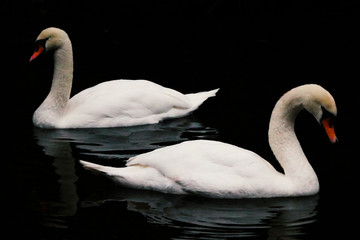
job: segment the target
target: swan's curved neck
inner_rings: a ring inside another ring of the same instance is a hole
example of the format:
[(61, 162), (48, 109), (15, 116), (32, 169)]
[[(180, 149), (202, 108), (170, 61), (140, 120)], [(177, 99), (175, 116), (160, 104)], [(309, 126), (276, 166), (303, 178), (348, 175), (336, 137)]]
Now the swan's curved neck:
[(66, 105), (69, 99), (72, 85), (73, 71), (73, 59), (71, 42), (67, 40), (61, 48), (57, 49), (54, 53), (54, 70), (52, 84), (51, 89), (49, 95), (53, 98), (57, 100), (58, 107), (63, 109)]
[(44, 101), (35, 112), (33, 117), (33, 121), (36, 126), (45, 127), (54, 127), (56, 122), (63, 113), (66, 106), (69, 100), (72, 86), (73, 70), (73, 61), (72, 46), (70, 40), (64, 42), (63, 46), (54, 51), (54, 69), (52, 83), (50, 91), (48, 95)]
[(275, 106), (271, 116), (269, 130), (269, 143), (273, 152), (283, 169), (286, 177), (294, 184), (294, 192), (304, 192), (315, 193), (318, 191), (319, 185), (316, 174), (307, 159), (297, 138), (294, 130), (295, 124), (295, 120), (300, 111), (304, 109), (302, 102), (302, 98), (293, 94), (292, 92), (288, 92), (279, 100)]

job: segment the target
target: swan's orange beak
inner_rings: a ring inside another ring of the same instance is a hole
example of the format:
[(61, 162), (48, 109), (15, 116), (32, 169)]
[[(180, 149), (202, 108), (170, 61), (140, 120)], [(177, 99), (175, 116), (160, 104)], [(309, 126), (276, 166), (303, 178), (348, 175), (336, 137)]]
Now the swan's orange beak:
[(336, 137), (334, 129), (334, 125), (332, 124), (331, 119), (330, 117), (326, 118), (325, 118), (321, 120), (321, 122), (331, 142), (334, 143), (337, 141), (337, 137)]
[(40, 55), (45, 49), (43, 46), (39, 45), (38, 47), (34, 52), (30, 59), (30, 62)]

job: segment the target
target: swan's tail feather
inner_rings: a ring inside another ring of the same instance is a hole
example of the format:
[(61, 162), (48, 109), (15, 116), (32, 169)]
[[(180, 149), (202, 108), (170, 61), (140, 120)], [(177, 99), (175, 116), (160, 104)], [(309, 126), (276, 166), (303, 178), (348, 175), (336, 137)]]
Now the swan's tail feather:
[(217, 91), (218, 93), (219, 87), (218, 89), (210, 90), (212, 91), (201, 92), (189, 94), (185, 95), (188, 96), (190, 100), (192, 105), (191, 110), (192, 111), (196, 110), (201, 104), (209, 98), (212, 97), (216, 96)]
[(166, 189), (162, 191), (172, 192), (181, 191), (181, 189), (179, 190), (177, 185), (174, 187), (169, 179), (159, 173), (156, 169), (139, 164), (130, 166), (130, 167), (119, 168), (104, 166), (80, 160), (80, 164), (81, 163), (85, 169), (93, 171), (96, 173), (104, 174), (107, 177), (112, 180), (116, 183), (124, 187), (139, 189), (143, 189), (161, 191), (160, 189)]
[(79, 162), (82, 164), (85, 169), (100, 173), (106, 174), (107, 175), (111, 175), (111, 173), (114, 168), (112, 167), (105, 166), (89, 162), (81, 160)]

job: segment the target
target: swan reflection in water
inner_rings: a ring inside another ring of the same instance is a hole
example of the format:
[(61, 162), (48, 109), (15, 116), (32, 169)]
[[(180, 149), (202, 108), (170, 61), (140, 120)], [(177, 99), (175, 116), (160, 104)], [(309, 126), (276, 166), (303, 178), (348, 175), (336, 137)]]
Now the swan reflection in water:
[[(100, 208), (104, 206), (108, 203), (114, 203), (126, 202), (127, 206), (127, 210), (137, 212), (145, 216), (148, 222), (165, 226), (170, 229), (177, 229), (175, 238), (183, 239), (216, 239), (261, 237), (263, 239), (306, 239), (309, 237), (308, 226), (316, 222), (317, 214), (318, 195), (306, 197), (280, 198), (248, 199), (225, 200), (221, 199), (211, 199), (180, 195), (173, 195), (147, 191), (142, 191), (130, 189), (115, 188), (112, 193), (108, 191), (105, 195), (102, 188), (98, 193), (94, 193), (80, 204), (83, 209), (90, 208)], [(114, 216), (121, 216), (122, 212), (113, 212)]]
[(161, 147), (193, 139), (215, 139), (218, 135), (217, 129), (205, 126), (197, 120), (195, 116), (187, 116), (189, 117), (160, 122), (159, 124), (119, 128), (67, 129), (46, 129), (34, 128), (33, 133), (37, 144), (42, 147), (45, 155), (51, 158), (57, 180), (58, 192), (54, 200), (42, 202), (43, 209), (47, 209), (44, 224), (53, 227), (61, 228), (66, 226), (65, 218), (72, 216), (76, 213), (79, 199), (77, 192), (77, 187), (75, 183), (78, 179), (75, 166), (80, 156), (102, 163), (105, 161), (111, 161), (114, 166), (124, 166), (127, 159), (135, 155)]

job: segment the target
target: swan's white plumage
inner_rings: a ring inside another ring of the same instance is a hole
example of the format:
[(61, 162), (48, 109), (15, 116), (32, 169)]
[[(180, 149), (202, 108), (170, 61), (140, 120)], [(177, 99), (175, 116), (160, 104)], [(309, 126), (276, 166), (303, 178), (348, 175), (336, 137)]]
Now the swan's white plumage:
[[(269, 180), (281, 183), (281, 187), (286, 189), (288, 183), (284, 179), (284, 175), (278, 172), (265, 160), (255, 153), (232, 145), (216, 141), (202, 140), (194, 140), (155, 150), (129, 159), (126, 168), (119, 168), (107, 167), (81, 161), (84, 166), (89, 169), (95, 169), (106, 174), (121, 184), (128, 187), (166, 192), (166, 193), (187, 194), (193, 194), (216, 198), (228, 198), (266, 196), (270, 196), (272, 189), (266, 184)], [(265, 188), (256, 189), (260, 183)], [(258, 179), (258, 173), (262, 173), (263, 177)], [(276, 176), (276, 178), (268, 179), (268, 176)]]
[(282, 96), (275, 106), (271, 117), (269, 129), (269, 142), (275, 156), (284, 170), (284, 174), (277, 171), (271, 164), (255, 153), (229, 144), (216, 141), (202, 140), (188, 141), (178, 144), (162, 148), (130, 158), (124, 168), (107, 167), (83, 161), (80, 161), (85, 168), (103, 173), (123, 186), (140, 189), (144, 189), (177, 194), (192, 194), (215, 198), (241, 198), (300, 196), (316, 194), (319, 190), (319, 185), (317, 177), (301, 148), (294, 131), (295, 118), (302, 109), (306, 109), (315, 116), (319, 122), (323, 116), (323, 109), (334, 115), (337, 111), (334, 99), (326, 90), (319, 86), (311, 84), (298, 87), (291, 90)]
[(115, 80), (105, 82), (84, 90), (70, 99), (62, 117), (58, 124), (59, 128), (80, 127), (100, 127), (104, 126), (108, 127), (127, 126), (157, 123), (164, 119), (185, 116), (198, 108), (208, 97), (215, 96), (217, 90), (206, 92), (185, 95), (175, 90), (163, 87), (155, 83), (145, 80)]
[(35, 112), (33, 116), (33, 122), (35, 126), (46, 128), (91, 128), (128, 126), (159, 123), (158, 122), (167, 118), (173, 118), (185, 116), (198, 108), (206, 99), (215, 95), (218, 89), (206, 92), (202, 92), (191, 94), (184, 94), (169, 88), (163, 87), (155, 83), (145, 80), (116, 80), (104, 82), (90, 88), (86, 89), (70, 98), (73, 74), (73, 66), (72, 47), (71, 42), (67, 34), (63, 30), (56, 28), (47, 28), (41, 32), (37, 39), (39, 45), (32, 57), (31, 61), (39, 55), (45, 50), (50, 50), (54, 51), (54, 71), (51, 89), (47, 97)]

